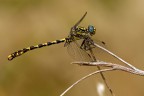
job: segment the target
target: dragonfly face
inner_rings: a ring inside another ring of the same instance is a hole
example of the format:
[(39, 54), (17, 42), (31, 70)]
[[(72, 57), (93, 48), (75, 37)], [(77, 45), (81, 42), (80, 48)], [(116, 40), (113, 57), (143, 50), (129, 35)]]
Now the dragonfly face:
[(90, 25), (89, 25), (87, 30), (91, 36), (95, 34), (96, 30), (94, 26)]

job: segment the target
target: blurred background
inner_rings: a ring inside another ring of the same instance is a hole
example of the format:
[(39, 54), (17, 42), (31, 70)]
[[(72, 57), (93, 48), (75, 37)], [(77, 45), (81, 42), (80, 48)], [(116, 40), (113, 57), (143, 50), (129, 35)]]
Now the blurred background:
[[(87, 67), (75, 65), (72, 65), (71, 62), (74, 61), (69, 55), (66, 47), (65, 49), (64, 44), (60, 44), (32, 51), (25, 54), (11, 61), (7, 61), (7, 56), (11, 53), (25, 47), (59, 39), (66, 37), (69, 33), (70, 28), (80, 19), (87, 10), (88, 13), (86, 17), (80, 25), (86, 27), (90, 24), (95, 26), (97, 30), (96, 35), (92, 38), (106, 42), (106, 48), (107, 48), (130, 63), (138, 68), (143, 69), (144, 65), (144, 42), (144, 0), (77, 0), (20, 0), (0, 0), (0, 45), (1, 43), (0, 52), (0, 96), (56, 96), (60, 95), (63, 91), (76, 81), (82, 77), (96, 70), (96, 67)], [(113, 71), (111, 72), (106, 72), (105, 75), (107, 79), (109, 85), (117, 96), (144, 96), (144, 87), (143, 80), (144, 82), (144, 77), (131, 74), (119, 71)], [(99, 95), (97, 91), (97, 86), (100, 84), (104, 84), (99, 74), (98, 74), (85, 80), (70, 90), (65, 96), (112, 96), (106, 87), (105, 88), (103, 95)], [(116, 63), (121, 63), (102, 52), (99, 52), (103, 54), (100, 59), (106, 61)]]

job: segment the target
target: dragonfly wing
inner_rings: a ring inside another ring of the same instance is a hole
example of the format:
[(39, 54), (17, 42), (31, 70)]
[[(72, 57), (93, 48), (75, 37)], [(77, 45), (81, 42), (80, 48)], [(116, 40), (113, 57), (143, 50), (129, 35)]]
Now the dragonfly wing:
[(75, 40), (77, 41), (70, 42), (70, 43), (67, 47), (68, 52), (69, 54), (74, 60), (79, 61), (92, 61), (91, 54), (87, 51), (81, 49), (80, 47), (83, 40)]
[(81, 22), (85, 17), (87, 13), (86, 11), (85, 13), (82, 17), (72, 28), (74, 28), (75, 29)]

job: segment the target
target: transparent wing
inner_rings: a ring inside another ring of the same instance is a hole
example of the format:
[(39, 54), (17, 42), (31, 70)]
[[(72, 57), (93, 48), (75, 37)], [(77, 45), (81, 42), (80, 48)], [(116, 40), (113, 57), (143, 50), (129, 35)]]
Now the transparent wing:
[[(107, 53), (101, 49), (96, 47), (92, 49), (95, 57), (96, 57), (97, 60), (103, 60), (104, 57), (107, 57)], [(98, 40), (94, 40), (94, 44), (95, 43), (107, 49), (106, 43), (102, 41)], [(108, 56), (108, 58), (109, 58), (109, 57)]]
[(74, 28), (75, 29), (81, 22), (85, 17), (87, 13), (86, 11), (85, 13), (82, 17), (72, 28)]
[(79, 61), (92, 61), (91, 54), (87, 51), (81, 49), (80, 47), (83, 40), (78, 40), (71, 42), (67, 47), (67, 49), (69, 54), (74, 60)]
[(70, 32), (71, 34), (72, 30), (76, 30), (76, 28), (81, 22), (85, 17), (87, 13), (86, 11), (85, 13), (77, 23), (71, 28)]
[[(88, 50), (87, 51), (80, 48), (83, 41), (83, 39), (79, 40), (78, 40), (71, 42), (67, 45), (67, 49), (69, 54), (74, 60), (79, 61), (93, 61), (93, 59), (94, 61), (93, 56), (95, 56), (97, 60), (97, 57), (99, 57), (99, 54), (103, 54), (103, 50), (100, 49), (95, 47), (93, 48), (92, 49), (92, 50), (94, 54), (90, 54), (92, 53)], [(96, 41), (98, 40), (94, 41), (96, 43), (104, 47), (105, 46), (104, 42), (100, 41)]]

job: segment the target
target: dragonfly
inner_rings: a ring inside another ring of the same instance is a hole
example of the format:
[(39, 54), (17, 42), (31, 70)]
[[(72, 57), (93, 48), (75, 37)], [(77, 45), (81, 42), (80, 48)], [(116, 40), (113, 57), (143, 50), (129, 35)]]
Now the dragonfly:
[[(8, 60), (10, 61), (19, 56), (20, 56), (29, 51), (40, 48), (47, 46), (53, 45), (55, 44), (59, 44), (65, 42), (64, 46), (69, 48), (69, 47), (74, 45), (72, 45), (74, 42), (77, 47), (77, 49), (80, 48), (81, 52), (79, 52), (79, 54), (87, 52), (87, 51), (92, 49), (93, 48), (95, 47), (91, 45), (93, 45), (93, 40), (91, 38), (94, 34), (95, 36), (96, 28), (94, 26), (90, 25), (86, 28), (84, 27), (78, 26), (85, 17), (87, 14), (87, 12), (85, 12), (85, 13), (81, 18), (70, 30), (69, 35), (65, 38), (49, 42), (38, 44), (39, 45), (30, 46), (26, 48), (24, 48), (12, 53), (13, 54), (8, 55)], [(83, 43), (79, 44), (75, 41), (79, 41), (77, 40), (82, 40), (82, 42)], [(86, 53), (88, 58), (91, 58), (91, 54), (87, 53)], [(74, 57), (76, 56), (71, 55)], [(77, 54), (76, 51), (75, 54)], [(71, 53), (73, 52), (68, 52)], [(75, 50), (74, 48), (73, 50)]]
[[(89, 24), (87, 28), (79, 26), (79, 25), (83, 20), (87, 14), (87, 12), (85, 12), (85, 13), (77, 23), (72, 27), (71, 28), (69, 34), (66, 38), (61, 39), (49, 42), (43, 43), (36, 45), (21, 49), (17, 51), (12, 53), (13, 54), (8, 55), (8, 60), (10, 61), (19, 56), (23, 55), (25, 53), (35, 49), (41, 48), (43, 47), (52, 45), (57, 44), (63, 43), (65, 42), (64, 46), (68, 48), (68, 50), (72, 50), (68, 52), (70, 53), (69, 54), (75, 59), (79, 60), (81, 59), (82, 60), (86, 60), (96, 62), (97, 60), (93, 52), (93, 48), (95, 48), (94, 43), (95, 43), (92, 38), (93, 35), (95, 35), (96, 29), (94, 26), (90, 25)], [(104, 75), (100, 71), (100, 74), (105, 83), (111, 94), (113, 94), (112, 89), (111, 89), (106, 81), (106, 79)], [(102, 41), (101, 44), (105, 45), (105, 42)], [(100, 68), (101, 67), (97, 66), (98, 70), (100, 70)], [(79, 58), (80, 56), (80, 59)]]

